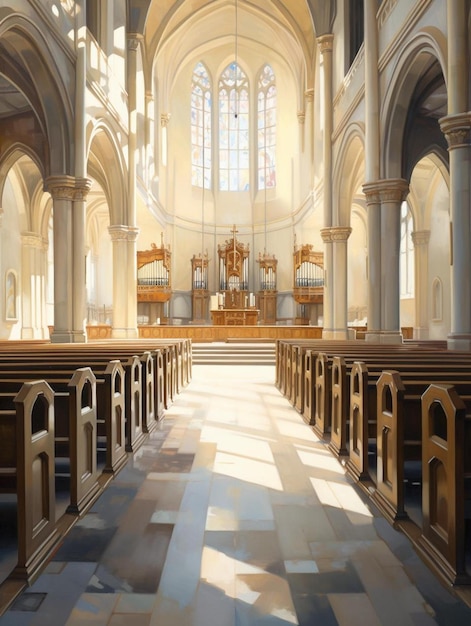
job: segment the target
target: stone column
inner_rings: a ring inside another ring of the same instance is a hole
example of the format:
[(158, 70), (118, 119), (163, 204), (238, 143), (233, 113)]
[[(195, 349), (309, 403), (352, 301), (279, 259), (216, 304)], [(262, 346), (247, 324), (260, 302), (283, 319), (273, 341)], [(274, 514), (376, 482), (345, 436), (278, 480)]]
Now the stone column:
[(414, 337), (418, 339), (429, 339), (429, 287), (428, 264), (428, 246), (430, 238), (430, 231), (425, 230), (412, 232), (412, 240), (414, 245), (415, 293), (415, 320)]
[(368, 280), (368, 296), (367, 329), (366, 340), (376, 342), (380, 340), (382, 302), (381, 281), (381, 201), (377, 183), (370, 183), (363, 186), (363, 191), (365, 195), (367, 207), (367, 217), (368, 221), (367, 236), (368, 256), (367, 260)]
[(84, 322), (85, 312), (85, 198), (90, 186), (90, 181), (86, 179), (78, 179), (65, 175), (49, 177), (46, 182), (46, 189), (51, 193), (53, 204), (54, 270), (54, 330), (51, 337), (51, 342), (66, 343), (80, 343), (86, 341)]
[(127, 294), (127, 301), (126, 318), (127, 322), (126, 335), (129, 338), (138, 338), (137, 317), (137, 241), (140, 230), (136, 228), (129, 227), (127, 231), (126, 243), (127, 249), (127, 285), (128, 289)]
[(321, 57), (322, 116), (320, 120), (320, 126), (322, 130), (323, 144), (323, 189), (324, 227), (321, 231), (321, 235), (325, 244), (324, 261), (325, 282), (324, 287), (324, 303), (323, 310), (324, 324), (323, 337), (332, 337), (333, 327), (334, 295), (333, 290), (333, 248), (330, 230), (333, 220), (332, 197), (332, 132), (333, 128), (332, 67), (333, 34), (321, 35), (317, 40)]
[(378, 41), (377, 10), (378, 4), (376, 0), (364, 0), (365, 90), (365, 173), (366, 183), (363, 187), (367, 205), (368, 287), (367, 333), (366, 341), (379, 341), (379, 333), (381, 325), (381, 219), (380, 198), (376, 185), (380, 177), (379, 86), (378, 57)]
[(470, 233), (471, 223), (470, 215), (471, 207), (471, 112), (461, 115), (448, 116), (440, 121), (441, 127), (446, 136), (449, 148), (450, 170), (450, 205), (452, 238), (451, 281), (452, 301), (451, 324), (451, 332), (448, 338), (448, 345), (450, 349), (465, 350), (471, 350), (471, 286), (470, 282), (471, 266), (471, 237)]
[(470, 279), (471, 257), (471, 236), (470, 232), (471, 192), (470, 186), (471, 172), (471, 116), (469, 102), (469, 68), (468, 53), (469, 45), (468, 22), (468, 3), (464, 0), (447, 3), (448, 84), (448, 115), (440, 120), (440, 126), (447, 139), (449, 151), (450, 183), (450, 208), (452, 233), (451, 286), (452, 296), (451, 331), (447, 341), (450, 349), (471, 350), (471, 290)]
[(324, 288), (323, 311), (323, 330), (322, 337), (326, 339), (333, 339), (334, 329), (334, 294), (333, 271), (333, 250), (332, 227), (321, 229), (321, 235), (324, 245)]
[(44, 261), (44, 257), (47, 247), (39, 234), (31, 232), (21, 234), (22, 249), (21, 274), (21, 303), (22, 307), (21, 316), (22, 323), (21, 332), (21, 338), (25, 340), (47, 338), (48, 332), (44, 312), (44, 305), (46, 297), (45, 282), (45, 269), (47, 265)]
[(137, 257), (135, 249), (138, 230), (125, 226), (110, 226), (109, 230), (112, 242), (113, 250), (113, 312), (112, 337), (117, 339), (137, 337), (137, 273), (134, 273), (134, 266), (137, 266)]
[(407, 196), (409, 189), (407, 181), (400, 179), (390, 179), (377, 182), (381, 200), (381, 298), (382, 302), (381, 331), (380, 342), (385, 343), (394, 343), (402, 341), (400, 325), (400, 227), (401, 205)]
[(312, 88), (305, 91), (306, 113), (306, 127), (307, 149), (306, 149), (309, 165), (310, 185), (314, 179), (314, 122), (313, 113), (314, 91)]
[(347, 245), (348, 239), (352, 231), (351, 227), (331, 227), (331, 239), (333, 243), (333, 261), (335, 292), (333, 321), (334, 321), (332, 337), (335, 339), (348, 339), (348, 298)]

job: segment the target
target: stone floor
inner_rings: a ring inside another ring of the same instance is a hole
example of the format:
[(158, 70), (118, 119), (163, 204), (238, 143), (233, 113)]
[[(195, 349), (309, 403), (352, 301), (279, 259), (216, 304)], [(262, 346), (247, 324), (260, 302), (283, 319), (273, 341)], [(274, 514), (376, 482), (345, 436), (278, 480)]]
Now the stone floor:
[(26, 590), (0, 619), (0, 626), (121, 625), (195, 626), (382, 625), (471, 625), (471, 610), (436, 580), (416, 555), (406, 537), (392, 529), (348, 479), (341, 466), (274, 386), (273, 366), (194, 366), (192, 381), (167, 412), (160, 431), (154, 433), (62, 543), (50, 564), (34, 585)]

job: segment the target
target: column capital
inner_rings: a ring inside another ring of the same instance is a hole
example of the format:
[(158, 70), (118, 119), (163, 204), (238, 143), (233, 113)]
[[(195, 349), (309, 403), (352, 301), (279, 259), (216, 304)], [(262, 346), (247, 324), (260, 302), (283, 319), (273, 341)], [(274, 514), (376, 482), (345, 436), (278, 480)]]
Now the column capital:
[(160, 119), (161, 125), (162, 128), (167, 127), (169, 123), (171, 118), (171, 114), (169, 113), (161, 113)]
[(40, 250), (47, 250), (48, 246), (48, 241), (43, 238), (39, 234), (32, 232), (25, 232), (27, 231), (21, 233), (21, 242), (25, 247), (36, 248)]
[(128, 33), (127, 36), (127, 46), (129, 51), (137, 51), (138, 48), (140, 44), (143, 39), (143, 35), (139, 33)]
[(321, 229), (321, 236), (324, 243), (339, 243), (347, 241), (352, 231), (352, 227), (342, 226), (335, 227), (329, 227)]
[(373, 182), (364, 184), (363, 191), (366, 197), (367, 204), (377, 204), (383, 202), (403, 202), (409, 193), (409, 185), (407, 181), (403, 179), (384, 179)]
[(305, 97), (306, 101), (310, 103), (313, 102), (314, 98), (314, 88), (310, 88), (305, 91)]
[(429, 244), (431, 232), (428, 230), (423, 230), (421, 231), (415, 231), (411, 233), (412, 240), (415, 246), (425, 246)]
[(317, 40), (318, 46), (321, 53), (322, 55), (326, 52), (332, 52), (333, 48), (333, 44), (334, 36), (333, 34), (326, 34), (318, 37)]
[(305, 123), (305, 111), (303, 111), (299, 110), (297, 113), (298, 123), (302, 125)]
[(88, 193), (91, 187), (91, 180), (87, 178), (76, 177), (65, 175), (49, 176), (45, 182), (45, 190), (49, 192), (54, 200), (85, 200)]
[(449, 115), (439, 119), (440, 127), (447, 140), (449, 149), (452, 149), (465, 146), (469, 146), (471, 143), (471, 112)]
[(125, 225), (113, 225), (108, 228), (112, 242), (134, 242), (136, 241), (140, 231), (138, 228), (132, 227)]

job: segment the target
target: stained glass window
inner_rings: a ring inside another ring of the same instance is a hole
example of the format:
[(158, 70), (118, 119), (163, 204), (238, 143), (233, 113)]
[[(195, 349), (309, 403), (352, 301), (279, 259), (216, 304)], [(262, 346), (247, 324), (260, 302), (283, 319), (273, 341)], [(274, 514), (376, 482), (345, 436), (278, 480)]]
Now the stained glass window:
[(277, 96), (274, 72), (269, 65), (265, 65), (260, 75), (258, 83), (258, 182), (258, 190), (273, 188), (276, 186), (276, 171), (275, 162), (276, 140), (276, 100)]
[(218, 87), (219, 113), (219, 190), (224, 191), (244, 191), (249, 189), (250, 180), (249, 175), (250, 168), (249, 149), (249, 88), (247, 76), (237, 63), (233, 62), (225, 69), (220, 78)]
[(211, 109), (212, 104), (211, 91), (211, 85), (208, 73), (205, 67), (202, 63), (198, 63), (193, 71), (192, 82), (191, 105), (191, 138), (192, 160), (192, 185), (200, 187), (207, 189), (211, 188), (212, 156), (212, 138)]

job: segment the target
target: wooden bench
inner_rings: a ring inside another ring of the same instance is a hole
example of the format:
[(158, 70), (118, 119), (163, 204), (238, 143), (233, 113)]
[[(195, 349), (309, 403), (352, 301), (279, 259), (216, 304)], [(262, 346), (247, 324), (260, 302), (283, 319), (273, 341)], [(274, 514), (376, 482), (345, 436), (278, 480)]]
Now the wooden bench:
[[(117, 473), (127, 463), (125, 404), (125, 371), (120, 361), (116, 360), (94, 366), (93, 372), (96, 378), (97, 414), (97, 434), (99, 441), (97, 452), (100, 443), (104, 446), (105, 458), (103, 472), (113, 474)], [(24, 381), (37, 379), (42, 374), (54, 391), (59, 392), (65, 391), (69, 380), (75, 371), (75, 364), (61, 363), (60, 368), (54, 369), (50, 366), (46, 369), (42, 368), (38, 364), (35, 368), (31, 366), (28, 370), (21, 368), (16, 371), (0, 370), (0, 392), (7, 395), (14, 393)], [(63, 426), (66, 430), (66, 420), (63, 420)]]
[(56, 526), (54, 460), (54, 395), (52, 390), (44, 380), (25, 382), (14, 399), (15, 409), (0, 411), (0, 493), (17, 493), (18, 559), (11, 577), (29, 582), (33, 579), (59, 540), (59, 536)]
[(429, 386), (422, 396), (422, 470), (423, 478), (422, 501), (423, 520), (421, 537), (417, 540), (417, 546), (421, 554), (433, 568), (438, 570), (450, 584), (470, 584), (470, 572), (467, 571), (465, 550), (467, 537), (471, 531), (471, 426), (470, 399), (463, 400), (452, 385), (433, 385)]

